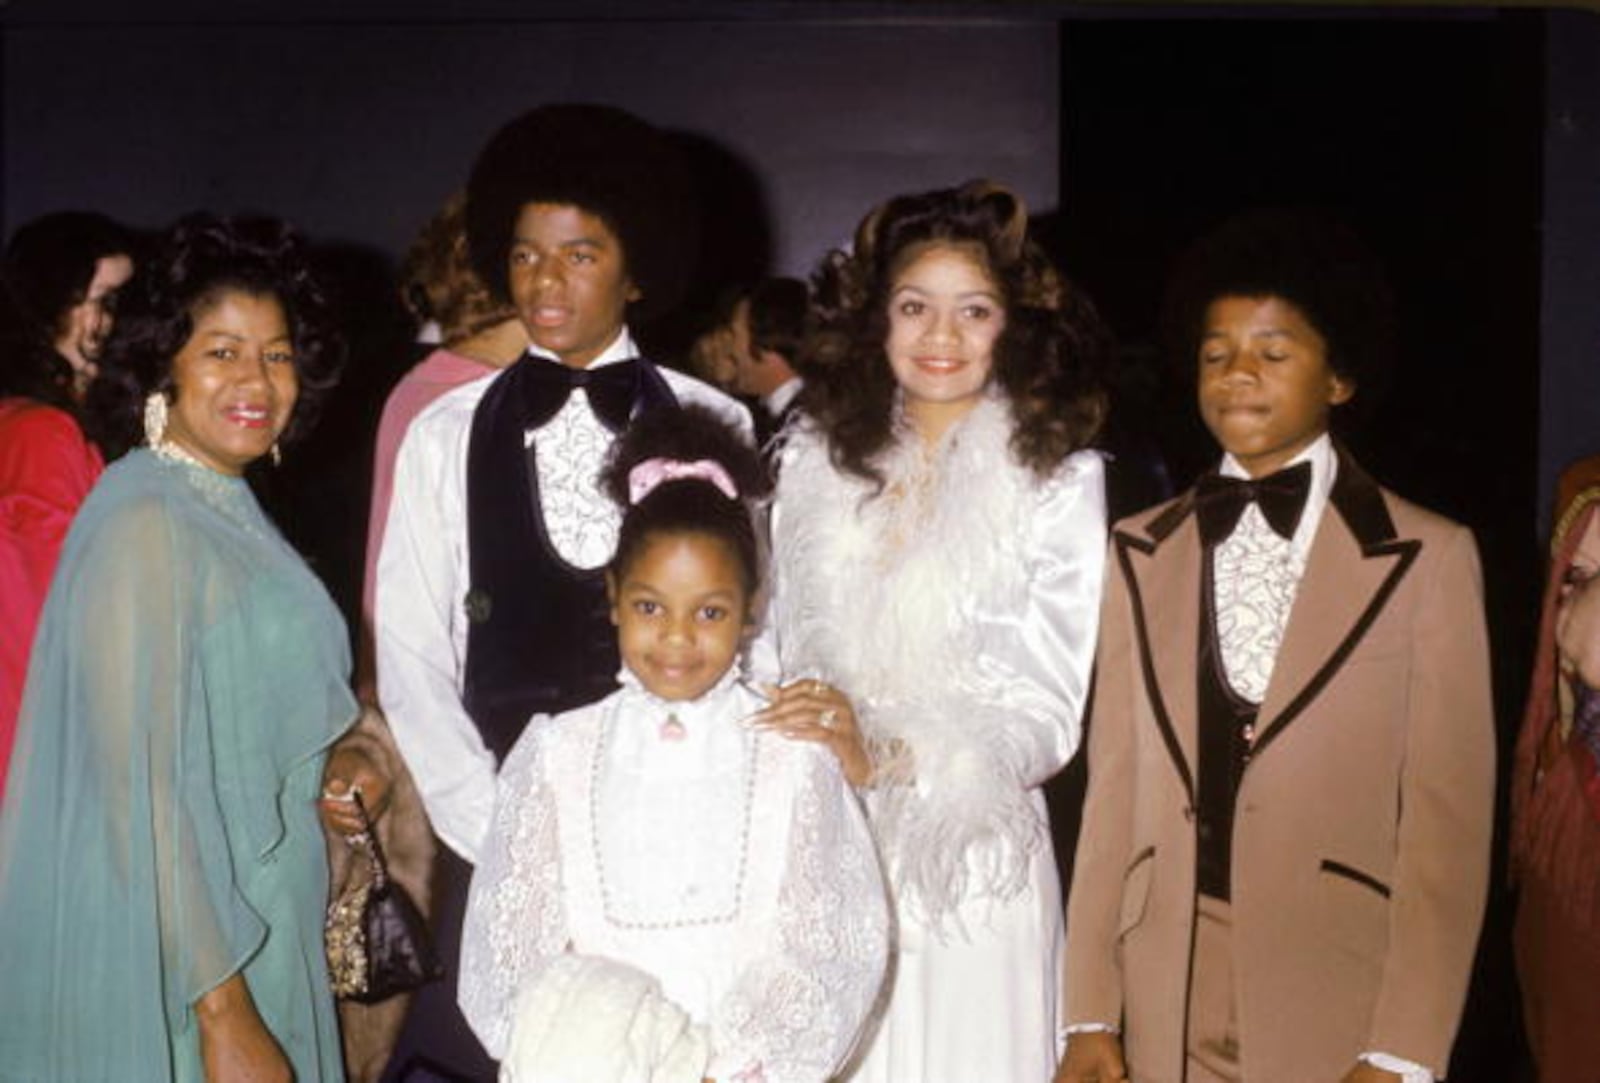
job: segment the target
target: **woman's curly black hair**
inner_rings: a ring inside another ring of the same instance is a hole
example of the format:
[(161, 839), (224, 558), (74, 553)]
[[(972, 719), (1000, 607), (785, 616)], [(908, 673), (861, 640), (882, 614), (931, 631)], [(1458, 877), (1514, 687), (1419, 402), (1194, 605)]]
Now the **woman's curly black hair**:
[(930, 246), (952, 246), (974, 254), (997, 287), (1006, 312), (1006, 324), (995, 345), (992, 377), (1011, 404), (1015, 426), (1010, 445), (1017, 461), (1041, 476), (1049, 474), (1067, 455), (1090, 444), (1098, 435), (1108, 407), (1103, 378), (1111, 351), (1110, 335), (1089, 299), (1065, 280), (1027, 234), (1027, 212), (1019, 196), (992, 182), (977, 179), (957, 188), (898, 196), (872, 211), (858, 227), (852, 251), (833, 251), (815, 276), (815, 307), (800, 366), (806, 379), (806, 408), (824, 429), (835, 466), (881, 485), (882, 479), (873, 460), (893, 442), (895, 379), (884, 352), (889, 328), (888, 300), (898, 272)]
[(172, 361), (193, 334), (195, 315), (228, 291), (275, 298), (283, 307), (293, 340), (299, 391), (296, 407), (280, 443), (291, 445), (311, 430), (323, 400), (336, 383), (343, 360), (343, 344), (333, 330), (328, 298), (313, 273), (305, 241), (291, 227), (271, 217), (225, 218), (200, 213), (183, 218), (159, 239), (154, 252), (126, 287), (116, 323), (100, 360), (100, 375), (90, 387), (87, 409), (91, 431), (112, 458), (141, 441), (144, 401), (154, 391), (173, 393)]
[[(747, 598), (754, 599), (761, 582), (760, 554), (750, 504), (768, 495), (771, 480), (755, 449), (713, 412), (697, 405), (657, 410), (640, 417), (614, 445), (602, 475), (604, 489), (624, 510), (616, 551), (609, 568), (619, 580), (650, 538), (663, 534), (703, 533), (723, 541), (738, 557)], [(630, 500), (630, 474), (637, 465), (654, 457), (688, 463), (704, 460), (715, 462), (727, 472), (739, 495), (732, 500), (711, 482), (696, 478), (663, 481), (635, 504)]]

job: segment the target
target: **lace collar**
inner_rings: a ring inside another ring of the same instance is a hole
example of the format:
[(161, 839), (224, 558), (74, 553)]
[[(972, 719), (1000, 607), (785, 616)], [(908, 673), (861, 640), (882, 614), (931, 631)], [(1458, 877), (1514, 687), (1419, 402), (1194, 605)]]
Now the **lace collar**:
[(743, 692), (742, 676), (739, 665), (731, 666), (712, 687), (697, 699), (690, 701), (667, 700), (649, 691), (632, 671), (624, 664), (617, 675), (622, 688), (619, 714), (625, 719), (638, 718), (658, 721), (671, 717), (692, 733), (716, 721), (725, 720), (731, 714), (741, 717), (749, 711)]
[(139, 450), (148, 455), (164, 474), (181, 480), (207, 504), (234, 524), (252, 533), (264, 536), (268, 534), (258, 505), (248, 483), (242, 476), (228, 475), (207, 466), (183, 448), (169, 441), (163, 441), (157, 445)]

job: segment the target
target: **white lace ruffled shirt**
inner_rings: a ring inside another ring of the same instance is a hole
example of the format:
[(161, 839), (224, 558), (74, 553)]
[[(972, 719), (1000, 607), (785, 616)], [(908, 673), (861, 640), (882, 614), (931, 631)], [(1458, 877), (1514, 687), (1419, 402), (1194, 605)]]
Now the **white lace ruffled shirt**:
[[(1225, 673), (1236, 694), (1257, 705), (1265, 696), (1311, 546), (1336, 475), (1337, 463), (1330, 439), (1325, 433), (1284, 466), (1308, 461), (1313, 471), (1306, 501), (1293, 537), (1286, 539), (1275, 533), (1254, 501), (1246, 506), (1230, 536), (1218, 543), (1213, 553), (1213, 587), (1219, 646)], [(1230, 455), (1225, 455), (1218, 472), (1226, 477), (1247, 478), (1247, 471)]]
[[(526, 434), (525, 445), (535, 445), (540, 498), (552, 547), (566, 562), (578, 568), (591, 569), (607, 564), (615, 548), (621, 517), (620, 508), (600, 488), (597, 478), (614, 438), (594, 412), (582, 388), (573, 390), (559, 411), (545, 425)], [(626, 335), (588, 366), (592, 369), (620, 362), (635, 356), (632, 343)], [(534, 346), (528, 352), (560, 364), (560, 359)]]
[[(572, 952), (626, 963), (659, 981), (662, 995), (709, 1032), (711, 1060), (704, 1073), (722, 1079), (758, 1067), (767, 1083), (826, 1080), (844, 1061), (880, 987), (887, 953), (888, 922), (881, 878), (864, 818), (832, 759), (820, 748), (748, 729), (740, 724), (766, 701), (731, 677), (693, 703), (668, 703), (652, 696), (625, 673), (623, 688), (595, 705), (532, 723), (504, 766), (493, 825), (472, 884), (463, 940), (460, 998), (464, 1013), (491, 1055), (501, 1056), (511, 1038), (518, 999), (543, 980), (566, 980), (553, 962)], [(662, 737), (670, 718), (674, 736)]]

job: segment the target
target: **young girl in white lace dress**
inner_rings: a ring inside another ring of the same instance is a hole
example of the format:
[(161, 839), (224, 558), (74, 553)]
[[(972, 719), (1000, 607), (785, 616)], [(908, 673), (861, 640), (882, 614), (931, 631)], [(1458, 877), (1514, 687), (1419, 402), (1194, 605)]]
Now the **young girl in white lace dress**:
[[(744, 724), (766, 701), (740, 680), (738, 661), (759, 583), (758, 550), (749, 501), (762, 495), (766, 481), (756, 454), (711, 415), (690, 407), (638, 421), (617, 446), (605, 482), (626, 509), (607, 585), (623, 663), (620, 690), (589, 707), (532, 721), (500, 771), (492, 832), (472, 883), (464, 932), (460, 1000), (470, 1025), (513, 1083), (702, 1083), (822, 1083), (844, 1062), (880, 988), (887, 950), (887, 913), (879, 867), (863, 817), (833, 758), (816, 745), (790, 742)], [(852, 721), (841, 697), (834, 717)]]

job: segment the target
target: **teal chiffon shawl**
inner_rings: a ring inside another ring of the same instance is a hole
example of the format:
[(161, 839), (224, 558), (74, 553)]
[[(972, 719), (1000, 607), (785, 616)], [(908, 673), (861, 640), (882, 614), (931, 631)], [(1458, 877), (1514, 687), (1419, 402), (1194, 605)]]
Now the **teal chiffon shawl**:
[(202, 1080), (195, 1003), (204, 993), (242, 971), (260, 1013), (304, 1082), (342, 1079), (338, 1033), (320, 936), (328, 883), (324, 845), (315, 806), (326, 749), (355, 720), (345, 630), (322, 586), (264, 516), (243, 481), (139, 450), (110, 467), (84, 504), (71, 530), (39, 625), (0, 820), (0, 1080), (12, 1083)]

